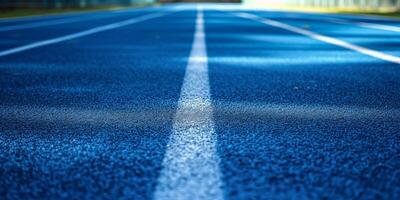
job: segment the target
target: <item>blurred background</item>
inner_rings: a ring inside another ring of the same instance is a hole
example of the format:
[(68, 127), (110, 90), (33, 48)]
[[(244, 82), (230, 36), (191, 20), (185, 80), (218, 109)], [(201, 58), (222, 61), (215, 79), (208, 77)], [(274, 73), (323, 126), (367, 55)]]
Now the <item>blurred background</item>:
[(187, 2), (211, 2), (240, 3), (248, 7), (267, 8), (274, 8), (304, 10), (331, 11), (370, 12), (376, 12), (385, 13), (394, 12), (398, 13), (400, 9), (400, 0), (0, 0), (0, 16), (7, 17), (4, 13), (12, 11), (20, 15), (28, 15), (27, 10), (33, 11), (37, 9), (37, 13), (55, 12), (67, 9), (69, 10), (73, 9), (75, 10), (79, 9), (83, 10), (88, 9), (94, 9), (129, 6), (139, 6), (154, 5), (166, 3)]
[(154, 3), (158, 0), (0, 0), (0, 6), (4, 9), (27, 8), (60, 8), (58, 9), (67, 8), (83, 8), (88, 7), (105, 6), (116, 5), (127, 6), (135, 4), (147, 4)]

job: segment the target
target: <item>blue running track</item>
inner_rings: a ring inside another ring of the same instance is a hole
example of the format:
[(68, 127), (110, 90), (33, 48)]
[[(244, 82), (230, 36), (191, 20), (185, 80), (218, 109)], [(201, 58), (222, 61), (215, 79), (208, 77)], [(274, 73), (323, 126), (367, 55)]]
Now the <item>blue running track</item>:
[[(392, 19), (343, 15), (254, 10), (235, 5), (207, 4), (177, 4), (157, 7), (36, 17), (0, 21), (0, 199), (139, 199), (169, 200), (171, 196), (162, 196), (167, 193), (183, 200), (212, 199), (240, 200), (283, 199), (400, 199), (400, 30), (400, 22)], [(319, 35), (374, 52), (375, 56), (313, 37), (307, 33)], [(264, 23), (265, 18), (284, 24), (285, 28)], [(89, 34), (71, 38), (68, 36), (89, 30), (94, 31)], [(215, 166), (211, 163), (218, 163), (214, 169), (199, 168), (200, 172), (191, 166)], [(25, 49), (2, 55), (2, 53), (21, 47)], [(292, 29), (306, 30), (307, 34), (300, 34)], [(120, 23), (134, 19), (129, 25)], [(31, 45), (46, 41), (39, 46)], [(62, 41), (53, 40), (65, 37)]]

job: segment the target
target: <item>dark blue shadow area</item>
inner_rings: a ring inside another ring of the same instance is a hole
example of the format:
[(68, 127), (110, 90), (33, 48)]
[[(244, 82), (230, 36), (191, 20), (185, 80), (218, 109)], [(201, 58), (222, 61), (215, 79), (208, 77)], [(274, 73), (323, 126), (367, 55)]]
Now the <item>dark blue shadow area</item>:
[(398, 144), (400, 137), (398, 121), (389, 121), (323, 120), (309, 120), (282, 118), (278, 120), (273, 116), (257, 116), (257, 113), (240, 113), (240, 117), (218, 112), (215, 115), (218, 137), (218, 152), (222, 161), (221, 170), (224, 176), (226, 199), (398, 199), (400, 195), (399, 178), (400, 156), (399, 158), (400, 148)]
[[(280, 14), (265, 12), (253, 12), (262, 17), (268, 18), (300, 28), (308, 30), (331, 37), (364, 47), (392, 55), (400, 56), (400, 33), (391, 31), (362, 27), (352, 24), (339, 24), (330, 22), (336, 18), (330, 18), (328, 16), (301, 14)], [(394, 26), (391, 24), (376, 22), (378, 24), (389, 25)], [(396, 25), (400, 24), (398, 21)]]
[(73, 17), (69, 17), (57, 19), (46, 20), (42, 20), (38, 22), (32, 22), (22, 23), (27, 25), (34, 24), (41, 23), (45, 24), (45, 22), (52, 23), (52, 21), (77, 20), (72, 22), (49, 25), (37, 27), (34, 27), (23, 29), (3, 31), (1, 30), (10, 26), (15, 26), (15, 24), (11, 25), (5, 25), (0, 23), (0, 51), (9, 49), (25, 45), (44, 40), (56, 38), (86, 30), (100, 26), (106, 25), (141, 16), (147, 14), (153, 13), (157, 11), (150, 9), (148, 10), (141, 10), (134, 12), (107, 12), (92, 14), (88, 14), (74, 15)]
[(209, 62), (210, 87), (214, 108), (214, 117), (218, 139), (218, 152), (221, 159), (221, 171), (224, 178), (226, 199), (291, 199), (295, 198), (328, 199), (396, 199), (400, 196), (399, 174), (400, 160), (399, 156), (400, 146), (396, 143), (400, 138), (398, 118), (391, 116), (399, 116), (399, 107), (400, 71), (397, 65), (392, 64), (283, 30), (274, 28), (263, 24), (224, 13), (208, 11), (205, 15), (207, 46)]
[(38, 48), (1, 58), (0, 73), (1, 86), (0, 127), (0, 195), (15, 199), (45, 198), (58, 199), (118, 199), (151, 199), (168, 140), (185, 70), (193, 39), (195, 12), (189, 11), (174, 14), (125, 27), (53, 45)]

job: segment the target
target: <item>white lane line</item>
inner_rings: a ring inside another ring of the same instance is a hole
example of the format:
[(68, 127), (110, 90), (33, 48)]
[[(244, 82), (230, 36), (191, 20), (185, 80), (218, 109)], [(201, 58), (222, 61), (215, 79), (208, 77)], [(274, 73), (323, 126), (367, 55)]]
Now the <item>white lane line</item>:
[(0, 27), (0, 32), (11, 31), (25, 29), (41, 27), (46, 26), (56, 25), (70, 23), (86, 21), (93, 20), (97, 20), (107, 18), (117, 17), (119, 15), (109, 15), (93, 16), (89, 15), (91, 16), (86, 16), (74, 17), (59, 19), (47, 21), (43, 21), (28, 23), (21, 24), (8, 26), (4, 26)]
[[(20, 24), (16, 25), (4, 26), (0, 27), (0, 32), (11, 31), (25, 29), (35, 28), (39, 27), (56, 25), (70, 23), (79, 22), (109, 18), (117, 17), (120, 16), (124, 16), (122, 15), (112, 15), (112, 13), (118, 13), (116, 12), (111, 11), (111, 13), (103, 13), (103, 14), (99, 16), (87, 15), (76, 17), (75, 16), (66, 18), (59, 19), (46, 21), (42, 21), (29, 23)], [(136, 10), (132, 11), (133, 10), (118, 10), (118, 11), (126, 13), (127, 12), (135, 13), (139, 11)]]
[[(368, 28), (377, 29), (383, 30), (396, 32), (400, 32), (400, 27), (385, 25), (372, 23), (362, 22), (357, 22), (356, 25), (357, 25)], [(348, 22), (351, 23), (355, 23), (353, 22)]]
[(81, 16), (85, 15), (86, 16), (91, 14), (95, 14), (102, 13), (110, 12), (112, 10), (107, 9), (105, 10), (83, 11), (68, 12), (62, 13), (55, 13), (41, 14), (25, 16), (14, 17), (6, 18), (1, 18), (0, 21), (0, 25), (1, 23), (16, 22), (31, 21), (36, 20), (50, 20), (56, 18), (66, 17), (75, 16), (81, 15)]
[(205, 39), (204, 25), (202, 9), (198, 8), (194, 40), (181, 91), (178, 107), (174, 121), (173, 129), (163, 162), (163, 168), (160, 174), (157, 187), (154, 196), (154, 200), (203, 200), (208, 199), (219, 200), (223, 200), (223, 191), (220, 171), (219, 166), (220, 161), (216, 149), (216, 142), (213, 118), (213, 110), (210, 99), (207, 57)]
[(159, 17), (160, 17), (167, 14), (168, 13), (153, 13), (155, 14), (150, 14), (130, 19), (106, 25), (97, 27), (76, 33), (64, 36), (46, 40), (40, 41), (14, 48), (2, 51), (0, 51), (0, 57), (16, 53), (43, 46), (57, 43), (65, 41), (70, 40), (89, 35), (121, 27), (129, 25), (154, 18)]
[(249, 19), (260, 22), (265, 24), (283, 29), (290, 31), (310, 37), (315, 39), (321, 41), (328, 43), (345, 48), (367, 55), (393, 63), (400, 64), (400, 57), (395, 56), (387, 54), (377, 51), (373, 50), (353, 44), (327, 36), (321, 35), (317, 33), (302, 29), (270, 19), (258, 17), (258, 16), (246, 13), (234, 13), (235, 15), (240, 17)]
[(84, 20), (81, 17), (77, 18), (73, 17), (75, 18), (59, 19), (60, 20), (43, 21), (17, 25), (7, 26), (0, 27), (0, 32), (25, 29), (41, 27), (46, 26), (48, 26), (62, 24), (75, 22), (82, 21)]
[(387, 25), (373, 23), (363, 22), (356, 22), (342, 19), (334, 18), (329, 19), (331, 20), (327, 20), (330, 22), (340, 24), (351, 25), (355, 25), (366, 28), (382, 30), (396, 32), (400, 32), (400, 27)]

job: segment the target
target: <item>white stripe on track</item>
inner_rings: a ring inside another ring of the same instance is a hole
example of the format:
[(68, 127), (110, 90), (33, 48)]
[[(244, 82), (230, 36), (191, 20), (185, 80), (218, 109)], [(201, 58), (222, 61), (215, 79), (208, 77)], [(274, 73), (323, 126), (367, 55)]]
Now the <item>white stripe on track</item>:
[(178, 107), (174, 121), (173, 129), (163, 162), (163, 168), (160, 174), (157, 187), (154, 196), (154, 200), (203, 200), (208, 199), (219, 200), (223, 200), (223, 191), (219, 166), (220, 161), (216, 149), (216, 142), (213, 117), (213, 110), (210, 99), (207, 57), (205, 39), (204, 25), (202, 9), (198, 8), (194, 40), (181, 91)]
[(101, 10), (83, 11), (79, 11), (60, 13), (54, 13), (40, 14), (24, 16), (15, 17), (3, 18), (0, 19), (0, 24), (2, 23), (15, 22), (33, 21), (36, 20), (48, 20), (55, 19), (53, 18), (59, 19), (63, 17), (78, 16), (78, 15), (82, 16), (83, 15), (96, 14), (101, 13), (112, 12), (112, 10), (108, 9), (104, 9), (106, 10)]
[(395, 56), (387, 54), (377, 51), (373, 50), (353, 44), (340, 40), (313, 32), (299, 28), (286, 24), (274, 20), (258, 17), (258, 16), (246, 13), (234, 14), (240, 17), (249, 19), (260, 22), (265, 24), (283, 29), (300, 34), (313, 38), (317, 40), (332, 44), (338, 46), (352, 50), (367, 55), (393, 63), (400, 64), (400, 57)]
[(80, 17), (73, 17), (75, 18), (60, 19), (48, 21), (42, 21), (16, 25), (6, 26), (0, 27), (0, 32), (10, 31), (17, 30), (33, 28), (41, 27), (46, 26), (56, 25), (61, 24), (70, 23), (83, 21), (84, 20)]
[[(400, 32), (400, 27), (394, 26), (385, 25), (372, 23), (362, 22), (355, 22), (356, 26), (357, 25), (362, 27), (376, 29), (390, 31), (396, 32)], [(350, 23), (354, 23), (354, 22), (348, 22)]]
[(0, 51), (0, 57), (16, 53), (43, 46), (57, 43), (65, 41), (70, 40), (89, 35), (113, 29), (118, 28), (136, 23), (165, 15), (167, 14), (165, 13), (152, 13), (154, 14), (150, 14), (118, 22), (102, 26), (97, 27), (76, 33), (51, 39), (41, 41), (18, 47), (2, 51)]
[(6, 26), (0, 26), (0, 32), (11, 31), (25, 29), (36, 28), (46, 26), (58, 25), (63, 24), (70, 23), (87, 21), (94, 20), (104, 19), (116, 17), (119, 15), (109, 15), (93, 16), (91, 15), (89, 16), (71, 17), (59, 19), (42, 21), (27, 23), (14, 25)]
[(400, 32), (400, 27), (396, 26), (385, 25), (381, 24), (372, 23), (364, 22), (356, 22), (342, 19), (334, 18), (327, 20), (332, 23), (348, 25), (355, 25), (366, 28), (381, 30), (396, 32)]

